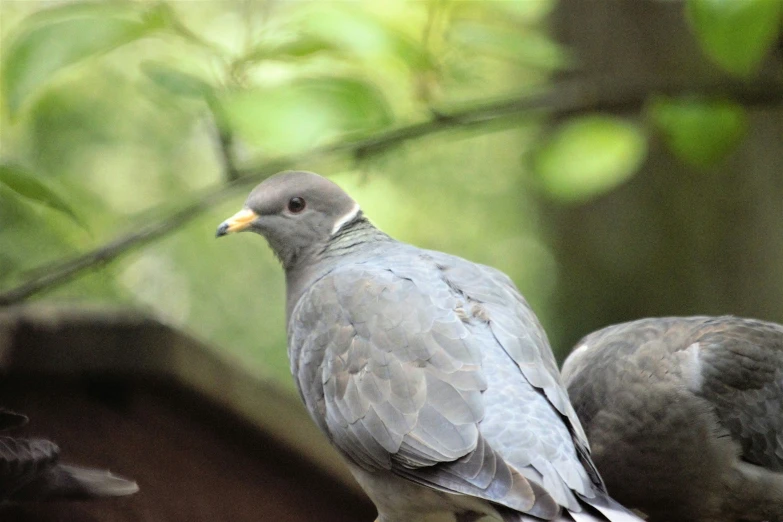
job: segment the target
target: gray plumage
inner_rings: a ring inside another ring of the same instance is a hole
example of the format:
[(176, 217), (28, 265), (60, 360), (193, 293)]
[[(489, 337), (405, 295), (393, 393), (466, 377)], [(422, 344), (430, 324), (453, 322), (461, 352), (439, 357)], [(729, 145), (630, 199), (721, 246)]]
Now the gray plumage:
[(354, 201), (337, 186), (313, 173), (291, 172), (272, 177), (252, 191), (243, 210), (220, 226), (218, 235), (249, 229), (264, 234), (286, 271), (289, 353), (292, 373), (311, 417), (346, 459), (352, 472), (377, 506), (380, 522), (469, 521), (484, 516), (508, 522), (527, 520), (639, 520), (608, 498), (590, 457), (586, 438), (562, 385), (546, 336), (533, 312), (508, 277), (494, 269), (439, 252), (423, 250), (394, 240), (377, 229), (365, 218)]
[[(139, 488), (135, 482), (114, 475), (107, 471), (67, 465), (59, 462), (60, 450), (55, 443), (42, 439), (26, 439), (2, 435), (0, 439), (0, 502), (12, 502), (62, 500), (83, 500), (92, 498), (129, 495), (137, 492)], [(18, 428), (27, 423), (25, 416), (0, 408), (0, 431)]]
[(564, 363), (563, 375), (572, 401), (592, 443), (593, 458), (616, 499), (649, 515), (652, 521), (681, 522), (720, 522), (783, 521), (783, 326), (734, 316), (644, 319), (609, 327), (586, 336)]

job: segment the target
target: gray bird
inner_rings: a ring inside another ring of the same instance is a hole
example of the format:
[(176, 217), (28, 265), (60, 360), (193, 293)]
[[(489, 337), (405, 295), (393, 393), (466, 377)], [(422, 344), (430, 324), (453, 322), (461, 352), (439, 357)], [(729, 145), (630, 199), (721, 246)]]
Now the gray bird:
[[(105, 471), (68, 465), (59, 462), (59, 447), (54, 443), (44, 439), (25, 439), (0, 435), (0, 502), (12, 502), (62, 500), (82, 500), (101, 497), (125, 496), (136, 493), (139, 489), (136, 483)], [(27, 417), (4, 409), (0, 409), (0, 431), (18, 428), (27, 423)]]
[(311, 416), (341, 454), (379, 511), (378, 522), (474, 521), (484, 516), (507, 522), (543, 520), (616, 521), (640, 520), (610, 499), (590, 458), (586, 437), (568, 400), (546, 337), (533, 312), (508, 277), (496, 270), (439, 252), (425, 250), (394, 240), (367, 221), (357, 203), (335, 184), (311, 172), (286, 172), (267, 179), (252, 191), (243, 209), (218, 227), (217, 236), (244, 230), (263, 234), (283, 265), (287, 284), (288, 353), (295, 382)]
[(730, 317), (650, 318), (612, 326), (586, 336), (563, 365), (563, 377), (574, 406), (586, 430), (593, 449), (593, 457), (615, 499), (650, 516), (650, 520), (665, 522), (741, 522), (783, 520), (783, 327), (774, 323)]

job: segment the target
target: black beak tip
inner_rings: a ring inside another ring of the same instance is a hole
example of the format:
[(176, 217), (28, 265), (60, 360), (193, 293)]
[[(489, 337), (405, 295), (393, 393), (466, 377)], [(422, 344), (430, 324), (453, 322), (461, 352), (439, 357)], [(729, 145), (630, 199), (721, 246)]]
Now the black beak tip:
[(215, 238), (216, 237), (217, 238), (227, 235), (228, 233), (229, 224), (227, 223), (222, 223), (217, 229)]

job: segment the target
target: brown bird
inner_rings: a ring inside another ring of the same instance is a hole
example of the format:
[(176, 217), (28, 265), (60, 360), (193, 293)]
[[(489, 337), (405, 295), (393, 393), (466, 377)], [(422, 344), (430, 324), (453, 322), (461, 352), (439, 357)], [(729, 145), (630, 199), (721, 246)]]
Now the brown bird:
[[(136, 493), (139, 489), (135, 482), (112, 474), (108, 471), (85, 468), (59, 463), (60, 450), (55, 443), (42, 439), (25, 439), (2, 435), (0, 439), (0, 502), (33, 501), (72, 499), (77, 500), (101, 497), (126, 496)], [(28, 417), (0, 408), (0, 432), (20, 427), (27, 423)]]
[(783, 326), (763, 321), (730, 317), (651, 318), (612, 326), (589, 335), (579, 342), (563, 366), (563, 378), (574, 406), (590, 440), (593, 459), (613, 496), (625, 505), (643, 511), (653, 521), (678, 522), (742, 522), (783, 520)]

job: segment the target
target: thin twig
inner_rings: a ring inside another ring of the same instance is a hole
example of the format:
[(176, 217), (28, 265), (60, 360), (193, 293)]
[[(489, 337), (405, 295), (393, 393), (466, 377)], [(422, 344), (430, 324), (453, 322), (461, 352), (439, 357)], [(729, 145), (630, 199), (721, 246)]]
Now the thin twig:
[[(406, 141), (457, 128), (483, 125), (532, 111), (541, 111), (556, 117), (565, 117), (584, 112), (599, 111), (622, 113), (637, 111), (644, 105), (650, 94), (716, 96), (731, 98), (747, 106), (764, 106), (783, 103), (783, 83), (773, 80), (748, 83), (725, 81), (711, 85), (696, 86), (656, 81), (642, 81), (634, 85), (622, 85), (610, 79), (588, 82), (580, 81), (568, 82), (528, 95), (488, 102), (475, 103), (464, 109), (441, 113), (430, 120), (379, 132), (365, 138), (314, 149), (306, 153), (258, 163), (235, 170), (237, 177), (229, 183), (208, 189), (196, 197), (187, 205), (155, 222), (145, 225), (98, 248), (75, 258), (50, 264), (35, 271), (36, 275), (18, 286), (0, 294), (0, 306), (18, 303), (42, 291), (65, 283), (86, 269), (112, 261), (133, 248), (140, 247), (168, 234), (215, 205), (278, 171), (313, 162), (326, 156), (344, 154), (365, 157), (396, 147)], [(226, 164), (234, 169), (231, 156), (225, 155)]]
[(221, 161), (226, 181), (231, 182), (236, 181), (240, 176), (235, 158), (234, 145), (234, 135), (230, 127), (226, 121), (225, 115), (218, 101), (211, 95), (207, 95), (206, 101), (212, 117), (218, 147), (218, 151)]

